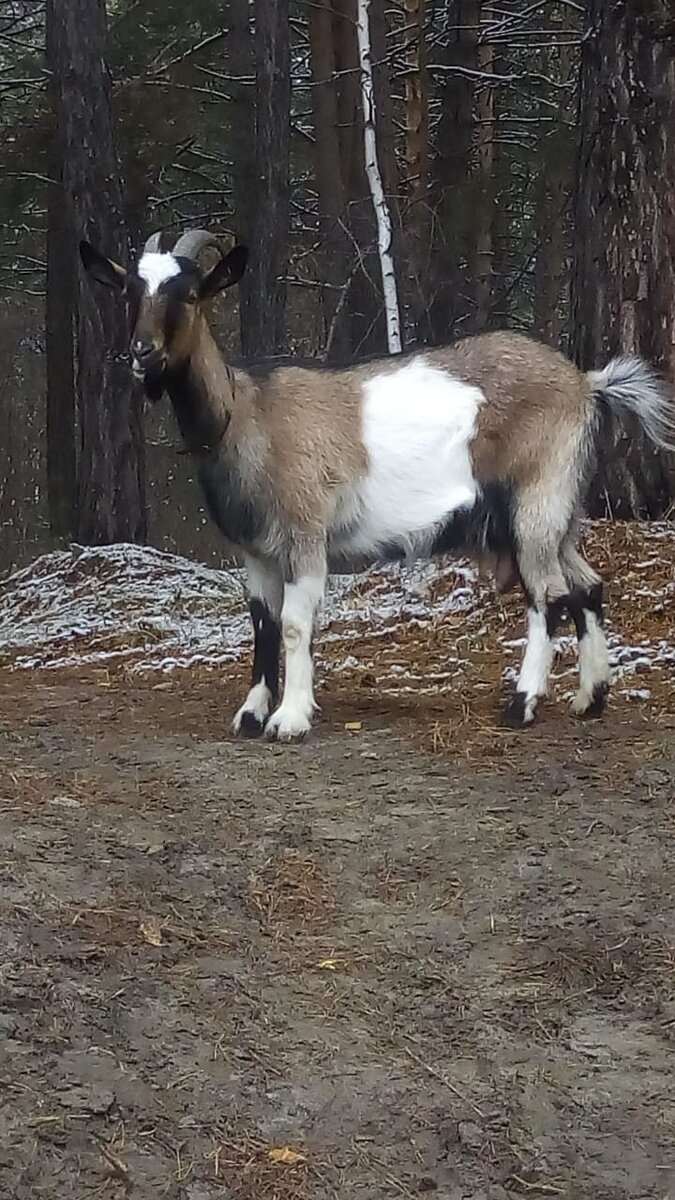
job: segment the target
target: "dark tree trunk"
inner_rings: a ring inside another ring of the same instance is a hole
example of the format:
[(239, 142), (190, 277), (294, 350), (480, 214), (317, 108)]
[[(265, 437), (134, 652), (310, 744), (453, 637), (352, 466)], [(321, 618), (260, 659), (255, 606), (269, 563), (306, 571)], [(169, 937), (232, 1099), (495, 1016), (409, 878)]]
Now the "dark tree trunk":
[(353, 253), (349, 239), (342, 157), (336, 150), (340, 143), (337, 87), (334, 78), (337, 67), (333, 26), (334, 14), (331, 0), (318, 0), (309, 7), (308, 17), (314, 87), (312, 91), (315, 140), (315, 174), (319, 198), (320, 224), (324, 290), (323, 301), (326, 330), (326, 357), (328, 361), (347, 359), (351, 348), (346, 292), (352, 267)]
[(471, 247), (469, 233), (473, 217), (472, 188), (469, 180), (475, 124), (474, 108), (479, 54), (478, 29), (480, 17), (480, 0), (454, 0), (447, 9), (448, 45), (435, 56), (449, 69), (443, 76), (436, 154), (433, 165), (433, 206), (437, 233), (435, 241), (431, 272), (430, 335), (433, 342), (445, 343), (454, 335), (471, 331), (472, 287), (468, 274), (468, 261)]
[[(495, 190), (494, 170), (495, 156), (495, 88), (489, 77), (494, 74), (494, 46), (488, 41), (479, 40), (477, 59), (482, 81), (476, 97), (474, 144), (474, 212), (471, 224), (468, 260), (473, 308), (472, 328), (476, 332), (483, 332), (488, 324), (493, 296), (494, 260)], [(493, 3), (484, 0), (478, 7), (478, 19), (484, 26), (494, 20)]]
[[(561, 306), (560, 302), (568, 259), (567, 228), (568, 221), (566, 184), (568, 177), (564, 150), (559, 137), (554, 136), (542, 143), (541, 164), (535, 194), (536, 246), (533, 273), (533, 300), (534, 332), (539, 339), (555, 347), (560, 348), (562, 333)], [(545, 113), (542, 106), (540, 113), (543, 129)]]
[[(50, 182), (48, 186), (46, 325), (45, 329), (47, 380), (47, 483), (50, 529), (55, 538), (72, 536), (75, 529), (76, 501), (76, 432), (75, 409), (74, 324), (76, 302), (76, 246), (67, 218), (67, 207), (62, 178), (61, 161), (56, 136), (51, 137), (48, 157)], [(48, 61), (53, 61), (52, 48), (48, 41), (47, 50)], [(54, 106), (56, 99), (52, 85), (50, 97)], [(53, 30), (49, 28), (50, 41)]]
[[(231, 86), (233, 105), (232, 133), (234, 223), (237, 241), (253, 249), (253, 236), (252, 219), (255, 213), (252, 199), (255, 195), (255, 89), (252, 33), (250, 23), (250, 0), (231, 0), (229, 7), (230, 39), (230, 73), (235, 81)], [(242, 301), (239, 307), (240, 331), (243, 347), (245, 338), (244, 328), (249, 317), (243, 298), (246, 294), (246, 283), (240, 289)], [(227, 20), (224, 11), (223, 22)]]
[[(584, 44), (581, 89), (581, 140), (575, 220), (575, 266), (573, 288), (574, 350), (582, 368), (601, 366), (611, 355), (623, 352), (640, 354), (665, 373), (672, 382), (675, 377), (675, 56), (667, 22), (672, 14), (671, 0), (643, 0), (638, 4), (616, 4), (608, 0), (588, 0), (588, 37)], [(633, 429), (623, 434), (619, 446), (605, 446), (606, 463), (591, 504), (596, 512), (608, 507), (615, 516), (660, 516), (675, 498), (675, 469), (671, 456), (661, 455)]]
[[(124, 540), (137, 541), (145, 538), (144, 450), (140, 400), (132, 391), (132, 380), (126, 361), (128, 333), (122, 298), (92, 283), (80, 269), (78, 276), (77, 317), (77, 397), (81, 444), (78, 463), (77, 536), (86, 543), (101, 544)], [(106, 19), (104, 0), (47, 0), (47, 24), (57, 106), (57, 119), (68, 225), (75, 240), (84, 236), (119, 261), (126, 261), (128, 247), (123, 217), (120, 181), (111, 117), (110, 81), (104, 62)]]
[[(326, 355), (329, 360), (343, 361), (351, 355), (386, 351), (387, 342), (375, 216), (365, 170), (364, 130), (356, 26), (357, 13), (356, 0), (320, 0), (309, 7), (309, 26), (314, 82), (313, 97), (316, 145), (315, 170), (319, 198), (324, 276), (328, 286), (324, 295), (327, 334)], [(397, 178), (391, 88), (386, 62), (386, 19), (383, 5), (377, 3), (371, 10), (371, 40), (374, 65), (373, 77), (377, 115), (378, 159), (394, 229), (394, 249), (399, 238), (400, 219), (394, 199)]]
[(287, 273), (290, 202), (289, 162), (290, 140), (290, 73), (289, 0), (276, 0), (255, 4), (255, 64), (256, 78), (255, 179), (247, 200), (253, 207), (249, 247), (251, 254), (250, 264), (241, 284), (242, 310), (242, 344), (245, 355), (252, 357), (281, 353), (286, 347), (286, 285), (283, 281)]
[(406, 49), (405, 102), (405, 151), (407, 204), (405, 218), (405, 227), (410, 288), (409, 319), (416, 341), (427, 342), (430, 338), (428, 281), (431, 258), (431, 215), (429, 201), (429, 122), (425, 0), (404, 0)]

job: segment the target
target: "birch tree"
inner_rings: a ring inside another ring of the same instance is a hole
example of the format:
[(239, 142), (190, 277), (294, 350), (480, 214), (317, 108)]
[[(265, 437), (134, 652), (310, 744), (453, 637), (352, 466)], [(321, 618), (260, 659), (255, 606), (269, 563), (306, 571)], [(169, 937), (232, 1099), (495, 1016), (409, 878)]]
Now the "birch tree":
[(384, 190), (378, 156), (376, 130), (376, 116), (370, 36), (370, 0), (357, 0), (357, 32), (364, 131), (365, 168), (377, 223), (378, 249), (382, 280), (388, 349), (391, 354), (401, 353), (402, 347), (400, 313), (394, 260), (392, 248), (393, 234), (391, 215)]

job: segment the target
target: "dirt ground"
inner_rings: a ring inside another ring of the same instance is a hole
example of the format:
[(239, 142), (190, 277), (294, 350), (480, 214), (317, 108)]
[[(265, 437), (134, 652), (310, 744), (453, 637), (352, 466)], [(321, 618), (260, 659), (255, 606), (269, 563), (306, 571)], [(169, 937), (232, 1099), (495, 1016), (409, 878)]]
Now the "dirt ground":
[(217, 677), (143, 684), (52, 674), (6, 674), (0, 676), (0, 1196), (5, 1200), (157, 1200), (367, 1200), (428, 1194), (443, 1200), (562, 1197), (578, 1200), (675, 1198), (675, 716), (654, 723), (638, 708), (615, 706), (602, 723), (578, 724), (560, 705), (547, 705), (535, 730), (495, 735), (478, 757), (446, 736), (441, 747), (424, 732), (442, 717), (441, 702), (380, 704), (365, 690), (357, 703), (329, 693), (312, 740), (295, 747), (233, 742), (228, 731), (237, 693)]

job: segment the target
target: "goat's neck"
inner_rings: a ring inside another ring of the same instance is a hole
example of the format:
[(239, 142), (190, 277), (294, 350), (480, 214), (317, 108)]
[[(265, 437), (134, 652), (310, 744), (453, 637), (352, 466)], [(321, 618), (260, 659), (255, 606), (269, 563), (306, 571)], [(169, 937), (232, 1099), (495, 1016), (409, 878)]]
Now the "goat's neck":
[(183, 365), (169, 374), (167, 389), (172, 402), (180, 429), (188, 449), (196, 454), (214, 449), (222, 443), (230, 424), (235, 403), (234, 375), (225, 362), (204, 320), (202, 318), (193, 352)]

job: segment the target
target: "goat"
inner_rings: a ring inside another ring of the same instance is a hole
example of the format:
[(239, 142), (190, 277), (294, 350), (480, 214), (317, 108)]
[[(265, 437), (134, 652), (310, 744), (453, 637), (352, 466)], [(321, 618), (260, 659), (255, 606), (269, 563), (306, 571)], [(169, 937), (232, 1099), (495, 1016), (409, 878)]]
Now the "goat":
[[(247, 571), (254, 645), (251, 687), (233, 722), (237, 733), (290, 740), (308, 733), (314, 715), (312, 633), (329, 571), (359, 570), (377, 560), (425, 558), (453, 552), (490, 560), (503, 587), (520, 581), (527, 605), (527, 644), (516, 689), (503, 714), (513, 728), (530, 724), (547, 689), (556, 630), (565, 613), (574, 621), (579, 649), (579, 688), (572, 705), (577, 715), (600, 715), (609, 689), (609, 660), (602, 624), (602, 583), (577, 548), (583, 492), (591, 473), (604, 414), (631, 414), (656, 446), (675, 450), (675, 420), (662, 383), (638, 358), (615, 358), (602, 370), (584, 374), (555, 350), (512, 332), (487, 333), (450, 345), (338, 369), (293, 364), (234, 370), (223, 360), (207, 324), (204, 304), (217, 293), (239, 281), (246, 267), (247, 250), (237, 245), (207, 272), (199, 268), (198, 255), (215, 241), (205, 230), (184, 233), (170, 253), (162, 251), (158, 234), (150, 238), (135, 268), (127, 270), (84, 242), (79, 246), (84, 267), (95, 280), (125, 292), (132, 330), (131, 362), (151, 401), (168, 392), (186, 445), (195, 457), (208, 508), (225, 537), (241, 551)], [(280, 643), (285, 650), (285, 682), (278, 708)]]

